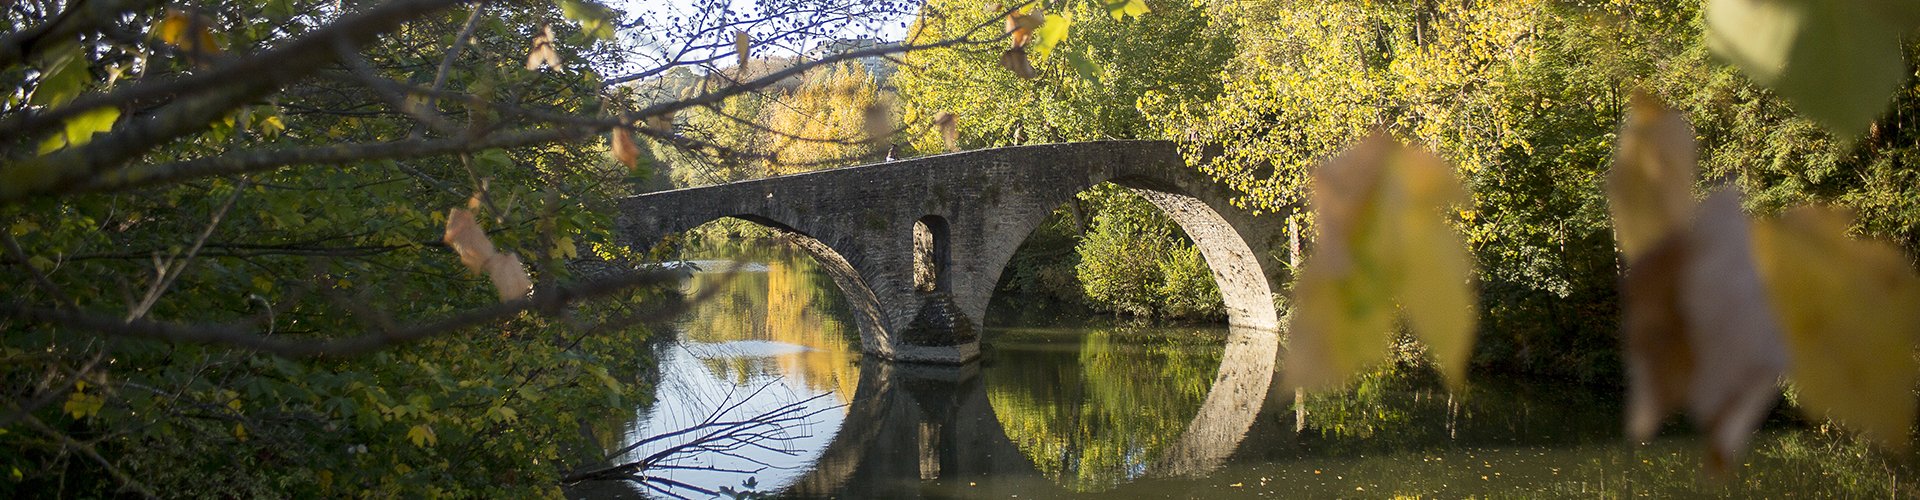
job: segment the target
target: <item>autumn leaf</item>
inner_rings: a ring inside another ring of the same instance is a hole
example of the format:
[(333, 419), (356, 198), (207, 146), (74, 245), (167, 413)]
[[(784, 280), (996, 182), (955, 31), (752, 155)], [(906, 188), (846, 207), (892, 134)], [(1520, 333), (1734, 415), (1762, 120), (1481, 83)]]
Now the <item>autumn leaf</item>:
[(1615, 161), (1606, 185), (1616, 238), (1623, 253), (1631, 259), (1649, 250), (1675, 228), (1685, 226), (1696, 202), (1692, 195), (1697, 159), (1697, 151), (1692, 130), (1680, 115), (1644, 92), (1634, 92), (1629, 111), (1620, 132)]
[(618, 14), (611, 9), (598, 3), (582, 0), (559, 0), (558, 3), (564, 16), (568, 19), (578, 22), (581, 26), (581, 32), (600, 40), (613, 40), (615, 35), (614, 30)]
[(895, 128), (892, 123), (892, 110), (883, 100), (868, 106), (862, 111), (863, 127), (869, 143), (876, 148), (883, 148), (888, 145)]
[(648, 116), (645, 120), (646, 128), (653, 132), (664, 135), (672, 133), (673, 123), (673, 115), (664, 113)]
[(1472, 349), (1477, 310), (1474, 292), (1470, 284), (1473, 274), (1472, 260), (1465, 243), (1446, 218), (1450, 206), (1470, 203), (1451, 166), (1424, 149), (1403, 146), (1394, 180), (1403, 188), (1402, 195), (1383, 199), (1389, 201), (1381, 215), (1399, 218), (1391, 227), (1396, 227), (1402, 272), (1396, 295), (1416, 337), (1428, 347), (1445, 379), (1456, 389), (1463, 389)]
[(1043, 5), (1036, 5), (1027, 12), (1013, 12), (1008, 14), (1006, 18), (1006, 31), (1010, 36), (1010, 40), (1012, 48), (1020, 48), (1026, 46), (1031, 40), (1035, 30), (1041, 27), (1048, 19)]
[(1064, 15), (1054, 15), (1050, 14), (1044, 16), (1044, 22), (1032, 31), (1035, 38), (1031, 52), (1037, 57), (1044, 59), (1049, 58), (1053, 48), (1066, 38), (1073, 21), (1071, 17)]
[(737, 67), (744, 77), (749, 62), (751, 42), (751, 36), (745, 31), (736, 31), (734, 42), (737, 60)]
[(1746, 447), (1749, 438), (1779, 396), (1777, 381), (1788, 364), (1780, 330), (1754, 262), (1750, 222), (1740, 208), (1738, 189), (1722, 188), (1700, 203), (1690, 226), (1671, 234), (1643, 258), (1630, 261), (1623, 287), (1629, 392), (1627, 415), (1629, 435), (1638, 440), (1648, 440), (1666, 416), (1683, 405), (1694, 424), (1708, 432), (1709, 451), (1705, 465), (1710, 472), (1723, 476)]
[(631, 131), (624, 127), (615, 127), (612, 132), (611, 145), (611, 151), (618, 160), (632, 169), (638, 168), (639, 150), (633, 139)]
[(1022, 48), (1016, 47), (1003, 52), (1000, 58), (1000, 62), (1003, 67), (1022, 79), (1033, 79), (1037, 74), (1027, 57), (1026, 51)]
[(477, 223), (472, 212), (462, 208), (454, 208), (449, 213), (444, 239), (456, 252), (469, 270), (488, 276), (496, 288), (502, 301), (522, 299), (529, 295), (532, 285), (521, 261), (513, 254), (499, 252)]
[(153, 37), (162, 42), (175, 47), (188, 55), (196, 58), (207, 55), (217, 54), (221, 52), (210, 31), (213, 22), (205, 16), (177, 9), (169, 9), (161, 20), (156, 23), (151, 32)]
[(1319, 225), (1316, 251), (1304, 265), (1296, 289), (1297, 305), (1290, 324), (1289, 385), (1318, 389), (1339, 385), (1355, 373), (1385, 358), (1398, 311), (1404, 310), (1415, 334), (1429, 347), (1449, 382), (1457, 387), (1463, 382), (1475, 324), (1470, 261), (1464, 244), (1445, 217), (1449, 206), (1467, 201), (1450, 166), (1422, 149), (1401, 145), (1385, 134), (1378, 132), (1315, 170), (1311, 203)]
[(559, 71), (562, 67), (562, 60), (555, 47), (553, 33), (550, 25), (544, 25), (540, 33), (535, 36), (531, 43), (531, 48), (524, 68), (530, 70), (536, 70), (549, 67)]
[(958, 146), (959, 132), (956, 114), (944, 111), (937, 114), (933, 117), (933, 123), (938, 129), (944, 144), (948, 152), (956, 152), (959, 150)]
[(1849, 214), (1831, 209), (1801, 207), (1758, 225), (1753, 237), (1757, 262), (1782, 323), (1791, 364), (1789, 378), (1795, 383), (1798, 404), (1810, 418), (1832, 418), (1898, 450), (1907, 448), (1915, 415), (1911, 390), (1920, 371), (1911, 353), (1920, 328), (1920, 280), (1899, 251), (1885, 242), (1850, 238), (1846, 233), (1853, 220)]
[(430, 426), (423, 424), (411, 426), (406, 437), (414, 446), (422, 448), (437, 445), (437, 435)]
[(1713, 53), (1733, 63), (1755, 81), (1781, 94), (1801, 113), (1826, 127), (1841, 138), (1858, 138), (1885, 110), (1909, 72), (1903, 61), (1902, 38), (1912, 30), (1916, 7), (1910, 2), (1879, 0), (1710, 0), (1705, 7), (1707, 42)]
[(80, 146), (89, 143), (94, 135), (109, 131), (121, 115), (119, 107), (105, 106), (80, 113), (66, 119), (60, 132), (40, 143), (38, 153), (42, 155), (71, 146)]

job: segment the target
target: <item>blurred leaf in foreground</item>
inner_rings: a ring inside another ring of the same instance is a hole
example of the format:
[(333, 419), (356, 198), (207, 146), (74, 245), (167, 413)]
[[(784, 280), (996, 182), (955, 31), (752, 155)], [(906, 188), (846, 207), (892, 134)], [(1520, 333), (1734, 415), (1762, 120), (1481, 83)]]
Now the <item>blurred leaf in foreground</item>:
[(1464, 244), (1445, 217), (1451, 205), (1467, 202), (1452, 167), (1420, 148), (1401, 145), (1385, 134), (1377, 132), (1316, 171), (1312, 202), (1320, 230), (1314, 254), (1304, 266), (1297, 287), (1298, 306), (1290, 324), (1289, 384), (1311, 388), (1332, 387), (1385, 356), (1398, 310), (1404, 309), (1414, 332), (1432, 351), (1444, 375), (1456, 388), (1463, 382), (1474, 333), (1475, 313), (1470, 261)]
[(1915, 411), (1912, 392), (1919, 371), (1912, 354), (1916, 331), (1920, 333), (1920, 282), (1906, 260), (1894, 247), (1878, 241), (1852, 239), (1845, 234), (1853, 219), (1849, 214), (1831, 209), (1801, 207), (1759, 225), (1754, 236), (1757, 260), (1783, 324), (1791, 361), (1790, 377), (1796, 385), (1799, 405), (1813, 418), (1831, 417), (1899, 450), (1908, 447)]
[(1620, 134), (1615, 163), (1609, 174), (1606, 189), (1616, 237), (1621, 251), (1631, 259), (1650, 250), (1674, 229), (1685, 226), (1696, 204), (1691, 190), (1696, 177), (1697, 151), (1692, 129), (1680, 115), (1644, 92), (1635, 92), (1631, 99), (1631, 106)]
[(1908, 74), (1902, 56), (1901, 38), (1912, 29), (1916, 7), (1912, 1), (1880, 0), (1710, 0), (1706, 7), (1707, 42), (1714, 53), (1738, 66), (1755, 81), (1778, 92), (1804, 114), (1844, 139), (1858, 138), (1885, 109)]

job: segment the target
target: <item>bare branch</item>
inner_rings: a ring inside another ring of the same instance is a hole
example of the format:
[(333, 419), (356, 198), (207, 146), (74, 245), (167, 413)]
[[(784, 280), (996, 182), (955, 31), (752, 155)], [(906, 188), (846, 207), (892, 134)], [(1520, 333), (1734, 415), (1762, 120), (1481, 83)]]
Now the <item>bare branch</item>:
[[(572, 302), (605, 296), (641, 286), (675, 283), (681, 274), (667, 270), (647, 270), (590, 281), (569, 287), (557, 287), (551, 294), (520, 299), (462, 312), (440, 320), (422, 324), (328, 340), (299, 340), (268, 336), (245, 327), (229, 325), (189, 325), (140, 319), (128, 321), (96, 314), (34, 307), (12, 302), (0, 303), (0, 312), (24, 318), (77, 328), (109, 336), (143, 338), (176, 342), (228, 346), (282, 356), (308, 358), (350, 356), (446, 334), (476, 326), (501, 322), (528, 310), (551, 316)], [(656, 311), (654, 318), (672, 317), (685, 309), (684, 303)]]

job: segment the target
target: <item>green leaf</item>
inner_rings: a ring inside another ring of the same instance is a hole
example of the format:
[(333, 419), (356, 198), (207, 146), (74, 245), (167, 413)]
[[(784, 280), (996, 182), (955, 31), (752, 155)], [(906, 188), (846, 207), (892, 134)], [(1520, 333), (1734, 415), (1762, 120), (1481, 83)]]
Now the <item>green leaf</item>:
[(58, 106), (71, 101), (81, 93), (90, 77), (87, 59), (79, 43), (62, 43), (46, 52), (38, 68), (42, 74), (28, 103), (43, 106)]
[(1127, 16), (1140, 17), (1150, 11), (1144, 0), (1119, 0), (1105, 3), (1105, 5), (1110, 15), (1117, 21), (1123, 20)]
[(1100, 81), (1100, 71), (1098, 67), (1078, 51), (1069, 51), (1064, 54), (1069, 64), (1075, 71), (1078, 76), (1089, 83), (1097, 85)]
[(1906, 76), (1900, 39), (1911, 27), (1912, 4), (1882, 0), (1711, 0), (1706, 7), (1707, 41), (1714, 53), (1738, 66), (1755, 81), (1781, 94), (1800, 112), (1847, 141), (1859, 137), (1884, 110)]
[(1033, 31), (1037, 42), (1030, 48), (1030, 53), (1043, 60), (1048, 58), (1052, 49), (1065, 39), (1074, 20), (1069, 15), (1047, 14), (1042, 24)]
[(583, 33), (591, 37), (603, 40), (614, 40), (614, 24), (615, 12), (608, 7), (586, 0), (558, 0), (559, 6), (567, 19), (580, 23)]

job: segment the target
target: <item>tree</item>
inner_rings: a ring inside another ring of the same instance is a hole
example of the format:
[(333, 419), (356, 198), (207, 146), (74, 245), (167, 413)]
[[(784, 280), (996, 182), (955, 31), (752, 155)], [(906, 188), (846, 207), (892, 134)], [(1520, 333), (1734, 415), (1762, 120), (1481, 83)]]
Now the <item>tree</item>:
[[(0, 106), (0, 278), (16, 285), (0, 301), (0, 399), (0, 492), (35, 492), (64, 484), (80, 495), (282, 496), (288, 493), (377, 490), (403, 494), (555, 496), (562, 470), (599, 460), (605, 444), (579, 436), (583, 415), (614, 415), (647, 392), (634, 376), (642, 320), (671, 316), (681, 302), (648, 285), (669, 282), (667, 274), (621, 267), (635, 255), (612, 234), (611, 198), (625, 193), (623, 178), (647, 172), (636, 151), (644, 141), (719, 158), (737, 151), (677, 126), (672, 116), (754, 94), (823, 65), (919, 48), (877, 47), (799, 63), (750, 77), (725, 65), (751, 54), (799, 53), (822, 32), (868, 30), (912, 12), (911, 2), (780, 0), (742, 9), (714, 0), (625, 14), (586, 0), (505, 4), (451, 0), (326, 1), (240, 0), (174, 5), (139, 1), (17, 2), (5, 6), (0, 69), (8, 97)], [(667, 94), (638, 83), (697, 76), (691, 92)], [(986, 43), (1003, 34), (984, 29), (931, 46)]]
[[(906, 117), (930, 117), (946, 113), (955, 119), (959, 142), (969, 148), (1073, 141), (1159, 138), (1147, 118), (1162, 108), (1211, 99), (1222, 83), (1214, 77), (1232, 53), (1233, 41), (1202, 5), (1175, 2), (1155, 5), (1151, 16), (1109, 16), (1110, 3), (1054, 2), (1047, 23), (1066, 25), (1073, 35), (1044, 53), (1030, 52), (1038, 77), (1023, 79), (1003, 67), (999, 47), (966, 46), (907, 53), (897, 80)], [(1014, 288), (1058, 295), (1059, 287), (1044, 286), (1047, 276), (1076, 273), (1086, 292), (1085, 297), (1094, 307), (1145, 316), (1218, 317), (1218, 293), (1197, 251), (1174, 222), (1143, 199), (1112, 188), (1090, 191), (1080, 206), (1058, 209), (1041, 231), (1063, 230), (1079, 242), (1074, 256), (1049, 252), (1043, 245), (1023, 247), (1008, 274)], [(940, 39), (999, 13), (995, 9), (964, 2), (930, 2), (908, 36)], [(926, 128), (911, 136), (915, 151), (939, 151), (946, 148), (940, 129)], [(1173, 269), (1172, 276), (1202, 278), (1191, 286), (1169, 286), (1159, 269)], [(1144, 235), (1160, 238), (1143, 247), (1118, 239)], [(1054, 235), (1042, 234), (1029, 237), (1034, 241), (1048, 240)], [(1093, 233), (1081, 230), (1091, 216)], [(1055, 297), (1075, 302), (1081, 297)]]

